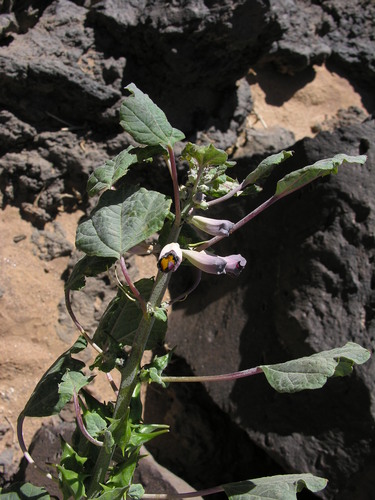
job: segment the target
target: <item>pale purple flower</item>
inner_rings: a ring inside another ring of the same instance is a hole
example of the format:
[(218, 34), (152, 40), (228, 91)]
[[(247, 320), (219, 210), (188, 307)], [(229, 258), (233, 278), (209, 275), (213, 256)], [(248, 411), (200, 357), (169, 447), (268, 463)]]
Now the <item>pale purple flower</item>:
[(229, 236), (230, 232), (234, 225), (231, 221), (227, 220), (214, 219), (201, 216), (194, 216), (189, 219), (189, 223), (190, 223), (196, 227), (209, 234), (215, 236)]
[(163, 247), (160, 253), (158, 261), (158, 266), (161, 271), (167, 273), (176, 271), (180, 264), (182, 260), (182, 251), (178, 243), (170, 243)]
[(226, 262), (225, 272), (232, 275), (237, 276), (240, 274), (242, 270), (245, 266), (247, 262), (246, 259), (239, 254), (235, 254), (224, 257), (222, 257)]
[(207, 273), (212, 274), (217, 274), (217, 275), (225, 273), (225, 268), (227, 264), (225, 259), (221, 257), (208, 253), (204, 251), (198, 251), (182, 249), (182, 253), (183, 257), (187, 259), (192, 264), (199, 269)]

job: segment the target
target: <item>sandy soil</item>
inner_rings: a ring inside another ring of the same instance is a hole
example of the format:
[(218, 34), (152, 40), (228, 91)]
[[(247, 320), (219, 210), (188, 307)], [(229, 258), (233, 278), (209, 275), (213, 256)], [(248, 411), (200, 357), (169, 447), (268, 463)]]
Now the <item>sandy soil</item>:
[[(31, 242), (32, 226), (20, 218), (18, 210), (8, 206), (0, 215), (0, 343), (0, 474), (3, 462), (12, 463), (15, 471), (21, 456), (15, 433), (15, 428), (17, 417), (42, 374), (57, 357), (68, 347), (57, 335), (58, 313), (57, 307), (63, 296), (63, 283), (61, 276), (67, 266), (69, 258), (63, 257), (47, 262), (40, 259), (36, 254), (36, 246)], [(313, 136), (317, 126), (334, 118), (338, 110), (356, 106), (367, 114), (362, 98), (348, 81), (321, 66), (312, 71), (297, 77), (271, 74), (265, 71), (249, 74), (256, 111), (248, 119), (248, 127), (263, 128), (277, 125), (293, 131), (297, 139), (307, 136)], [(58, 217), (58, 222), (64, 230), (69, 241), (73, 244), (76, 225), (81, 213), (69, 214), (61, 213)], [(25, 430), (25, 441), (29, 444), (33, 434), (41, 423), (38, 419), (28, 419)], [(99, 385), (98, 392), (105, 391)]]

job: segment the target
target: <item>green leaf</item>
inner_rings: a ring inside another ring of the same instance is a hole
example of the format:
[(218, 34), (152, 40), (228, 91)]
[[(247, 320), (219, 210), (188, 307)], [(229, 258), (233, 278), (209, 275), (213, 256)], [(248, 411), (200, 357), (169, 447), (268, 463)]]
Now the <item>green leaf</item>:
[(50, 500), (50, 496), (46, 490), (42, 487), (37, 487), (29, 483), (18, 483), (18, 482), (11, 485), (0, 490), (1, 491), (0, 496), (0, 500), (27, 500), (25, 499), (34, 500)]
[(117, 259), (113, 257), (110, 258), (106, 257), (88, 256), (86, 255), (76, 263), (70, 275), (68, 280), (65, 285), (65, 290), (80, 290), (85, 286), (86, 282), (86, 277), (93, 277), (97, 275), (110, 269)]
[(109, 189), (114, 186), (114, 184), (128, 172), (130, 166), (138, 161), (137, 155), (133, 153), (134, 147), (132, 146), (119, 153), (113, 160), (106, 160), (105, 164), (95, 169), (88, 179), (87, 188), (88, 195), (91, 197), (99, 193), (105, 189)]
[(56, 466), (60, 473), (59, 476), (60, 483), (64, 498), (64, 500), (69, 500), (72, 496), (76, 499), (85, 498), (85, 491), (84, 480), (89, 476), (84, 473), (84, 465), (88, 459), (81, 456), (73, 449), (71, 445), (61, 438), (62, 450), (62, 454), (60, 464)]
[(326, 382), (328, 377), (337, 376), (343, 376), (350, 373), (354, 364), (361, 364), (369, 360), (370, 354), (368, 350), (352, 342), (348, 342), (345, 346), (322, 352), (309, 356), (279, 364), (269, 365), (260, 365), (270, 385), (277, 391), (283, 393), (292, 393), (307, 389), (314, 389), (321, 388)]
[(297, 500), (296, 494), (305, 488), (313, 492), (318, 492), (325, 488), (327, 483), (326, 479), (315, 476), (309, 473), (304, 474), (300, 474), (280, 475), (260, 478), (223, 485), (224, 490), (230, 500)]
[(79, 224), (76, 237), (76, 247), (88, 255), (93, 256), (118, 258), (128, 250), (143, 241), (162, 228), (172, 202), (160, 193), (142, 188), (135, 191), (133, 187), (116, 191), (106, 191), (102, 196), (97, 206), (93, 211), (88, 219)]
[[(102, 348), (111, 339), (124, 345), (132, 345), (134, 337), (143, 314), (137, 303), (129, 299), (128, 295), (123, 292), (123, 290), (119, 289), (117, 295), (109, 304), (100, 321), (97, 329), (92, 340)], [(163, 341), (167, 330), (167, 322), (165, 317), (161, 318), (159, 314), (155, 316), (155, 320), (146, 345), (146, 349), (152, 349)], [(154, 282), (152, 279), (142, 279), (134, 284), (146, 301), (150, 297)]]
[(149, 425), (139, 424), (137, 425), (132, 425), (131, 428), (132, 428), (129, 442), (129, 446), (137, 448), (156, 437), (169, 432), (169, 426), (162, 424), (153, 424)]
[(149, 383), (154, 382), (158, 383), (164, 387), (166, 387), (166, 385), (162, 379), (162, 373), (167, 366), (172, 356), (173, 350), (163, 356), (159, 357), (156, 355), (150, 364), (146, 367), (141, 370), (140, 377), (141, 382), (147, 382)]
[(125, 450), (130, 438), (131, 434), (131, 430), (129, 418), (129, 413), (126, 418), (122, 418), (118, 419), (108, 418), (110, 425), (108, 429), (111, 434), (113, 438), (113, 442), (121, 449), (122, 454), (124, 454)]
[(88, 475), (69, 470), (57, 464), (57, 468), (60, 473), (60, 481), (62, 488), (64, 500), (68, 500), (72, 498), (77, 499), (85, 498), (85, 491), (84, 480)]
[(168, 121), (163, 111), (157, 106), (153, 102), (148, 95), (139, 90), (133, 82), (125, 88), (132, 94), (126, 98), (121, 106), (120, 113), (120, 124), (138, 143), (146, 145), (155, 146), (161, 145), (168, 146), (172, 146), (175, 142), (183, 140), (185, 136), (182, 132), (172, 127)]
[(313, 164), (292, 172), (278, 181), (276, 189), (275, 196), (284, 196), (291, 193), (296, 190), (299, 189), (317, 178), (332, 174), (336, 174), (340, 165), (344, 162), (358, 164), (364, 164), (367, 158), (365, 155), (354, 156), (350, 156), (343, 154), (339, 154), (331, 158), (319, 160)]
[(244, 180), (242, 184), (242, 188), (250, 184), (253, 184), (262, 179), (262, 180), (266, 178), (272, 171), (274, 167), (289, 158), (293, 155), (293, 151), (286, 151), (284, 150), (276, 154), (271, 155), (264, 159)]
[(82, 361), (72, 358), (72, 354), (75, 354), (83, 350), (87, 346), (87, 342), (83, 337), (79, 337), (73, 346), (61, 355), (51, 366), (42, 377), (33, 392), (22, 413), (24, 415), (30, 417), (39, 417), (48, 416), (59, 413), (66, 403), (66, 396), (59, 393), (59, 385), (63, 380), (64, 376), (68, 370), (75, 371), (82, 369), (85, 365)]
[(63, 376), (60, 384), (59, 385), (58, 392), (60, 396), (60, 400), (64, 405), (70, 401), (73, 396), (74, 392), (78, 394), (81, 388), (89, 384), (92, 379), (85, 376), (79, 371), (72, 371), (68, 370)]
[(129, 488), (128, 486), (116, 488), (107, 488), (105, 485), (104, 488), (105, 492), (95, 499), (98, 500), (122, 500), (124, 497), (124, 495)]
[(126, 486), (130, 486), (134, 472), (138, 462), (139, 456), (139, 449), (137, 449), (123, 462), (115, 466), (109, 477), (109, 479), (106, 484), (106, 486), (122, 487)]
[(132, 500), (140, 500), (143, 496), (145, 493), (143, 486), (140, 484), (132, 484), (129, 489), (128, 493), (128, 497)]
[(221, 165), (227, 163), (228, 156), (226, 152), (220, 149), (216, 148), (211, 144), (203, 146), (199, 146), (195, 144), (189, 142), (185, 147), (181, 154), (181, 158), (190, 162), (194, 159), (198, 165), (202, 166), (217, 165)]
[(99, 437), (107, 426), (106, 421), (95, 411), (87, 411), (87, 409), (84, 413), (84, 420), (86, 428), (89, 434), (95, 439)]

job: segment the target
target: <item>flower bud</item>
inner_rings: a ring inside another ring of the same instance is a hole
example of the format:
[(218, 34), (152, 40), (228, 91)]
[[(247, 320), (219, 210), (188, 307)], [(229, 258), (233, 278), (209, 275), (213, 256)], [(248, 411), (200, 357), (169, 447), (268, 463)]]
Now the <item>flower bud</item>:
[(230, 232), (234, 225), (235, 224), (228, 220), (221, 220), (199, 216), (194, 216), (189, 219), (189, 223), (193, 224), (194, 226), (211, 235), (216, 236), (220, 235), (221, 236), (229, 236)]
[(172, 272), (176, 271), (180, 264), (182, 260), (182, 251), (178, 243), (173, 242), (164, 246), (160, 253), (158, 261), (158, 266), (160, 270), (165, 273)]
[(221, 257), (215, 255), (209, 254), (204, 251), (198, 251), (182, 249), (182, 253), (183, 257), (187, 259), (191, 263), (199, 269), (207, 273), (219, 275), (225, 273), (225, 268), (227, 264), (225, 259)]

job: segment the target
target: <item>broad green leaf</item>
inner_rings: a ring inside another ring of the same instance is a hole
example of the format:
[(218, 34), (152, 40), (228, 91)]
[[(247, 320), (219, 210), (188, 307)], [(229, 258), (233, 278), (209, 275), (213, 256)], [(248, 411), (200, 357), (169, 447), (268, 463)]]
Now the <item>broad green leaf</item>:
[(172, 127), (168, 121), (163, 111), (145, 94), (132, 83), (125, 88), (131, 93), (123, 102), (120, 109), (120, 124), (138, 143), (146, 145), (155, 146), (161, 145), (166, 146), (172, 146), (175, 142), (183, 140), (185, 136), (182, 132)]
[(97, 275), (110, 269), (117, 259), (113, 257), (106, 257), (88, 256), (86, 255), (76, 263), (70, 275), (68, 280), (65, 285), (65, 290), (80, 290), (85, 286), (86, 282), (86, 277), (93, 277)]
[(72, 399), (74, 392), (78, 394), (81, 389), (85, 386), (90, 383), (91, 379), (87, 377), (79, 371), (73, 371), (67, 370), (63, 376), (59, 385), (58, 391), (60, 398), (61, 403), (65, 405), (67, 403)]
[(42, 487), (37, 487), (29, 483), (15, 483), (5, 488), (0, 489), (0, 500), (24, 500), (28, 499), (33, 500), (50, 500), (50, 496), (46, 490)]
[(211, 144), (203, 146), (199, 146), (195, 144), (189, 142), (185, 147), (181, 154), (181, 158), (186, 160), (190, 162), (194, 159), (198, 165), (202, 166), (215, 165), (221, 165), (227, 162), (228, 156), (226, 152), (220, 149), (216, 148)]
[(93, 211), (88, 219), (79, 224), (76, 237), (76, 247), (91, 256), (118, 258), (128, 250), (140, 243), (162, 228), (172, 202), (160, 193), (142, 188), (135, 191), (133, 187), (116, 191), (106, 191), (102, 196), (97, 206)]
[(274, 167), (289, 158), (293, 155), (293, 151), (286, 151), (284, 150), (276, 154), (271, 155), (264, 159), (245, 179), (242, 184), (242, 188), (250, 184), (254, 184), (259, 180), (266, 178), (272, 171)]
[(75, 451), (71, 445), (62, 438), (61, 439), (61, 443), (62, 453), (60, 461), (62, 466), (63, 466), (67, 469), (70, 469), (77, 472), (83, 472), (83, 467), (88, 458), (82, 457)]
[[(111, 339), (124, 345), (132, 345), (138, 326), (142, 317), (142, 312), (137, 303), (129, 299), (129, 298), (120, 288), (117, 295), (109, 304), (100, 321), (93, 338), (94, 342), (102, 348)], [(167, 330), (167, 322), (165, 317), (161, 318), (157, 314), (145, 349), (151, 349), (155, 347), (163, 341)], [(155, 282), (151, 279), (143, 279), (134, 284), (146, 301), (148, 300)]]
[(330, 376), (343, 376), (350, 373), (354, 364), (361, 364), (369, 360), (370, 354), (368, 350), (354, 343), (349, 342), (343, 347), (321, 352), (316, 354), (279, 364), (269, 365), (260, 365), (270, 385), (277, 391), (283, 393), (292, 393), (307, 389), (316, 389), (322, 387)]
[(297, 500), (296, 494), (305, 488), (313, 492), (317, 492), (323, 490), (326, 486), (327, 480), (313, 475), (309, 473), (304, 474), (298, 474), (280, 475), (260, 478), (223, 485), (224, 490), (230, 500)]
[(340, 165), (344, 162), (358, 164), (364, 164), (367, 158), (365, 155), (354, 156), (350, 156), (343, 154), (339, 154), (331, 158), (320, 160), (312, 164), (292, 172), (278, 181), (276, 189), (275, 196), (284, 196), (291, 193), (296, 190), (299, 189), (317, 178), (332, 174), (336, 174)]
[(24, 415), (30, 417), (39, 417), (48, 416), (59, 413), (66, 403), (66, 399), (65, 395), (59, 393), (59, 385), (63, 380), (63, 378), (67, 371), (78, 371), (86, 365), (82, 361), (72, 358), (72, 354), (75, 354), (83, 350), (87, 346), (87, 342), (83, 337), (79, 337), (73, 346), (65, 352), (56, 360), (42, 377), (33, 392), (22, 413)]

